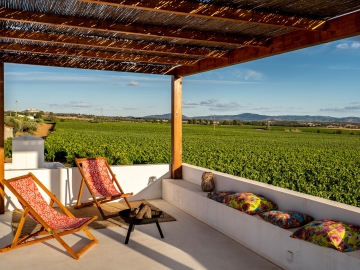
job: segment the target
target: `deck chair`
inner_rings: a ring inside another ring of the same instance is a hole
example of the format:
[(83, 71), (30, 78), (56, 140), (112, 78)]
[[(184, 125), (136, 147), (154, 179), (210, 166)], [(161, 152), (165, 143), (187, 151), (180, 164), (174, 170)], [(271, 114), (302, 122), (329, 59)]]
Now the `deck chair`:
[[(102, 157), (98, 158), (75, 158), (75, 161), (80, 171), (82, 178), (77, 202), (76, 209), (79, 208), (95, 204), (98, 208), (104, 220), (109, 218), (118, 216), (118, 213), (115, 214), (105, 215), (100, 205), (105, 203), (123, 198), (127, 204), (130, 209), (132, 208), (127, 198), (129, 196), (133, 195), (133, 193), (124, 193), (120, 185), (117, 180), (115, 175), (112, 171), (105, 158)], [(81, 203), (82, 191), (85, 183), (88, 188), (93, 200), (87, 202)]]
[[(3, 180), (4, 185), (16, 196), (24, 210), (13, 240), (11, 244), (1, 249), (0, 252), (3, 252), (45, 241), (55, 238), (71, 255), (74, 259), (78, 259), (85, 251), (98, 242), (98, 240), (87, 230), (86, 226), (94, 220), (97, 219), (97, 216), (92, 217), (78, 218), (74, 217), (52, 193), (31, 173), (7, 180)], [(81, 230), (92, 240), (77, 253), (62, 239), (62, 236), (74, 233), (79, 231)], [(20, 238), (21, 232), (24, 226), (26, 217), (28, 215), (35, 221), (41, 225), (40, 230), (36, 232)], [(40, 187), (50, 198), (50, 202), (47, 204), (38, 187)], [(52, 207), (55, 202), (58, 205), (65, 214), (65, 215), (58, 212)], [(28, 239), (35, 238), (32, 240)]]

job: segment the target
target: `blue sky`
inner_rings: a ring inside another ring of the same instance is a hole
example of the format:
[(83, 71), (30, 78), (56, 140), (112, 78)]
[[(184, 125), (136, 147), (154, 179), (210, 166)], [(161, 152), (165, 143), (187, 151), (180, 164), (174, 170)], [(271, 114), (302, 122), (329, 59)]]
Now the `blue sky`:
[[(190, 117), (195, 116), (253, 113), (271, 115), (318, 115), (340, 117), (352, 116), (360, 117), (360, 36), (301, 50), (187, 77), (183, 77), (183, 114)], [(171, 78), (167, 76), (60, 68), (12, 64), (5, 64), (5, 110), (16, 110), (16, 100), (19, 111), (31, 108), (57, 113), (65, 112), (100, 115), (123, 116), (142, 116), (169, 113), (171, 101)]]

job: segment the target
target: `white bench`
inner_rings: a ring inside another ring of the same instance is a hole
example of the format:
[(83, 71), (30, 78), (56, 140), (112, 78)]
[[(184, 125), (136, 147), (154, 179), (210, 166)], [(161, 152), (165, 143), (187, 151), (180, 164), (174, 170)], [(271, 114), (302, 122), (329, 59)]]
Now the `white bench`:
[[(162, 195), (163, 199), (226, 235), (283, 268), (288, 269), (360, 269), (360, 251), (344, 253), (328, 248), (321, 247), (304, 241), (291, 238), (290, 236), (295, 229), (283, 229), (264, 221), (257, 215), (248, 215), (223, 204), (207, 198), (207, 193), (202, 191), (200, 185), (193, 183), (194, 181), (162, 179)], [(360, 221), (360, 212), (359, 208), (338, 203), (303, 194), (253, 181), (216, 172), (213, 171), (217, 190), (226, 190), (240, 192), (254, 192), (269, 198), (278, 204), (280, 210), (293, 210), (312, 215), (316, 219), (329, 219), (337, 213), (342, 213), (338, 220), (351, 223), (346, 217)], [(191, 177), (189, 170), (203, 169), (195, 173), (201, 180), (201, 175), (204, 169), (186, 164), (182, 175), (188, 169), (185, 175)]]

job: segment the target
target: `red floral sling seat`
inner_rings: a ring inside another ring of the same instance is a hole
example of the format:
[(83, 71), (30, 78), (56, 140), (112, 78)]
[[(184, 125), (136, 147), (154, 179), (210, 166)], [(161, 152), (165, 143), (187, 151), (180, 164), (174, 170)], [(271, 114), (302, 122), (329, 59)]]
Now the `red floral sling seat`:
[(84, 175), (87, 181), (89, 188), (93, 191), (95, 195), (102, 197), (114, 197), (122, 195), (115, 187), (110, 175), (109, 171), (107, 167), (105, 159), (88, 159), (83, 161), (82, 162), (82, 166)]
[[(130, 203), (127, 197), (132, 196), (134, 193), (124, 193), (120, 185), (105, 158), (106, 157), (100, 157), (96, 158), (76, 158), (75, 161), (80, 172), (82, 176), (77, 203), (75, 209), (92, 205), (96, 205), (104, 220), (109, 218), (118, 216), (118, 213), (110, 213), (106, 214), (100, 205), (106, 203), (110, 202), (115, 200), (124, 199), (126, 203), (130, 209), (132, 208)], [(82, 203), (82, 193), (85, 183), (92, 197), (93, 198)]]
[[(80, 226), (89, 221), (92, 217), (80, 218), (70, 217), (60, 213), (55, 210), (47, 203), (34, 182), (32, 177), (31, 176), (9, 183), (22, 197), (36, 213), (38, 213), (45, 222), (50, 228), (54, 229), (69, 230), (80, 227)], [(29, 216), (34, 220), (39, 223), (37, 219), (29, 212)], [(25, 206), (20, 202), (23, 208), (25, 209)]]
[[(18, 248), (31, 245), (53, 239), (56, 239), (70, 254), (75, 259), (79, 259), (80, 256), (93, 245), (99, 242), (88, 230), (86, 226), (98, 218), (97, 216), (89, 217), (76, 218), (40, 181), (31, 173), (10, 179), (4, 179), (3, 184), (19, 201), (24, 210), (21, 219), (14, 235), (12, 243), (6, 247), (0, 248), (0, 253), (12, 250)], [(83, 246), (80, 251), (75, 251), (64, 241), (63, 236), (79, 232), (80, 230), (91, 240)], [(23, 231), (26, 221), (28, 215), (35, 221), (41, 225), (41, 228), (35, 232), (27, 233)], [(62, 210), (63, 214), (52, 208), (54, 203)], [(49, 203), (46, 201), (42, 194), (46, 194), (50, 199)], [(22, 232), (25, 235), (21, 236)]]

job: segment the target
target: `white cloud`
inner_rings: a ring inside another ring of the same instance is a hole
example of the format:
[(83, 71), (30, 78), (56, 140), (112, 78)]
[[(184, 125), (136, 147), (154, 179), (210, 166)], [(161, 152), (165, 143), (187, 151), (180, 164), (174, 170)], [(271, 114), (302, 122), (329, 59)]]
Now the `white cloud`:
[(229, 85), (246, 84), (253, 84), (258, 82), (239, 81), (231, 80), (200, 80), (188, 79), (190, 80), (186, 80), (186, 82), (196, 83), (207, 84), (212, 84), (225, 85)]
[(213, 99), (209, 99), (209, 100), (197, 102), (193, 102), (189, 101), (187, 102), (183, 102), (183, 108), (194, 108), (197, 106), (204, 106), (209, 107), (209, 110), (214, 111), (229, 111), (238, 110), (242, 108), (243, 108), (243, 106), (236, 102), (218, 102), (218, 100)]
[(337, 45), (336, 44), (336, 48), (341, 49), (359, 49), (360, 47), (360, 42), (356, 41), (352, 42), (351, 44), (347, 43), (341, 43)]
[(59, 107), (76, 108), (91, 108), (94, 106), (89, 103), (83, 102), (77, 102), (73, 101), (69, 103), (58, 104), (60, 103), (55, 103), (49, 104), (51, 108), (52, 107)]
[(118, 109), (118, 110), (122, 111), (137, 110), (137, 108), (129, 107), (123, 107)]
[(336, 44), (336, 48), (341, 49), (348, 49), (349, 47), (347, 43), (342, 43), (337, 45)]
[(131, 86), (137, 86), (140, 84), (137, 82), (132, 80), (128, 85)]
[(351, 48), (357, 49), (360, 48), (360, 42), (354, 42), (351, 44)]
[(150, 77), (146, 76), (116, 75), (106, 75), (110, 72), (105, 73), (101, 73), (96, 72), (97, 76), (94, 75), (94, 73), (89, 71), (89, 75), (78, 74), (74, 73), (60, 72), (52, 71), (54, 72), (5, 72), (5, 78), (10, 81), (12, 80), (17, 82), (36, 83), (40, 84), (44, 82), (79, 83), (109, 83), (113, 85), (121, 85), (126, 83), (126, 81), (130, 81), (129, 85), (138, 86), (139, 82), (144, 83), (152, 83), (167, 82), (171, 80), (166, 77), (154, 76)]
[(264, 75), (260, 72), (248, 69), (245, 70), (241, 69), (236, 69), (233, 74), (235, 77), (247, 80), (253, 80), (258, 81), (263, 79)]
[(263, 78), (263, 74), (260, 72), (255, 71), (251, 70), (246, 70), (244, 78), (246, 79), (244, 80), (257, 80), (255, 81), (262, 80)]
[(319, 110), (321, 111), (328, 112), (345, 112), (360, 111), (360, 105), (356, 105), (352, 106), (338, 107), (327, 108), (323, 108)]

